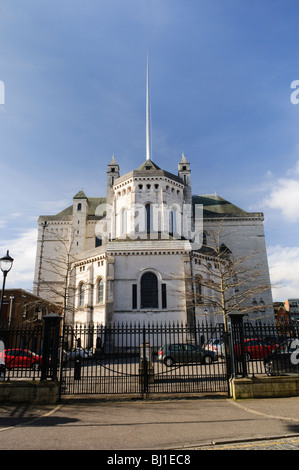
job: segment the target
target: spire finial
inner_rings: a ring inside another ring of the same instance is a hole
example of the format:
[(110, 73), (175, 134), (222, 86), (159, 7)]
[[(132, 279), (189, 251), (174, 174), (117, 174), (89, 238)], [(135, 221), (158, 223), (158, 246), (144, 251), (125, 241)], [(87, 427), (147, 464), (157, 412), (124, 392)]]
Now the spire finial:
[(148, 53), (147, 56), (147, 69), (146, 90), (146, 160), (151, 160), (151, 144), (150, 125), (150, 108), (149, 87), (149, 66)]

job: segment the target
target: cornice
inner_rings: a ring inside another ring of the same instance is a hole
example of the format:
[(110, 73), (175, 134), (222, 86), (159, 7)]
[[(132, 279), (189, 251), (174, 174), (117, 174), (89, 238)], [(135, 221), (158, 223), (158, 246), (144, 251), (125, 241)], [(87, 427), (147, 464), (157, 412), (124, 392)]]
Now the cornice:
[(113, 251), (113, 256), (140, 256), (157, 255), (155, 256), (164, 255), (169, 255), (167, 256), (174, 255), (188, 255), (190, 252), (186, 250), (136, 250), (134, 251)]
[(219, 216), (215, 215), (214, 217), (209, 217), (203, 216), (203, 221), (206, 222), (218, 222), (218, 224), (220, 219), (222, 223), (228, 223), (232, 221), (239, 221), (237, 222), (244, 221), (258, 221), (256, 220), (264, 221), (264, 216), (262, 213), (258, 213), (254, 214), (254, 213), (247, 216), (226, 216), (224, 217), (220, 215)]
[(103, 261), (107, 259), (108, 257), (107, 253), (103, 253), (96, 256), (94, 256), (76, 261), (72, 264), (74, 268), (89, 264), (99, 261)]
[(147, 174), (139, 175), (130, 174), (129, 173), (128, 178), (121, 180), (121, 178), (117, 179), (113, 187), (115, 191), (122, 188), (127, 185), (135, 182), (144, 181), (165, 181), (181, 188), (182, 189), (184, 189), (184, 184), (165, 175), (145, 175)]

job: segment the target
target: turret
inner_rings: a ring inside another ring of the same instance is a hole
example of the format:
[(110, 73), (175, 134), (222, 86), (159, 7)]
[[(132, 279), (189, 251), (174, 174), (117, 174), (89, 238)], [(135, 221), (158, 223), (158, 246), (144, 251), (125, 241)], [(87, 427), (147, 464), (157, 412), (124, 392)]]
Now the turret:
[(73, 239), (72, 244), (72, 253), (78, 253), (83, 252), (85, 248), (86, 228), (86, 223), (88, 212), (88, 200), (83, 190), (81, 190), (73, 197), (73, 208), (72, 225), (72, 229), (73, 233), (71, 235)]
[(183, 181), (185, 185), (184, 192), (184, 203), (187, 204), (192, 204), (192, 200), (191, 179), (191, 175), (190, 164), (186, 159), (184, 154), (182, 154), (182, 158), (178, 166), (178, 175)]
[(114, 154), (113, 157), (111, 161), (108, 165), (107, 176), (107, 204), (112, 204), (113, 200), (113, 186), (116, 179), (120, 176), (119, 170), (119, 166), (116, 162)]

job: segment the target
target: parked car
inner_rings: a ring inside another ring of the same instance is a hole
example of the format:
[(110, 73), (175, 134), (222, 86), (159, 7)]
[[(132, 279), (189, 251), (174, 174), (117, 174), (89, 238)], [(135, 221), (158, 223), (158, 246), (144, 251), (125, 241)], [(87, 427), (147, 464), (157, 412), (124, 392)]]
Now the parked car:
[(92, 357), (93, 355), (92, 351), (88, 349), (83, 349), (82, 347), (78, 347), (76, 348), (72, 348), (68, 353), (68, 357), (71, 359), (75, 359), (76, 357), (80, 357), (84, 359), (87, 359)]
[(173, 344), (164, 344), (158, 351), (158, 360), (162, 362), (169, 367), (177, 363), (192, 363), (209, 364), (218, 359), (217, 354), (213, 351), (211, 351), (199, 348), (198, 346), (186, 343), (177, 343)]
[[(62, 362), (66, 362), (70, 357), (68, 352), (64, 350), (62, 350), (63, 355), (62, 358)], [(37, 350), (37, 354), (41, 356), (45, 355), (42, 349), (38, 351)], [(52, 348), (51, 350), (50, 348), (49, 354), (50, 360), (51, 360), (53, 352)], [(60, 358), (61, 350), (59, 347), (58, 352), (58, 361), (60, 361)]]
[(218, 357), (225, 357), (225, 344), (223, 339), (213, 339), (204, 345), (204, 349), (209, 351), (213, 351)]
[(299, 338), (289, 338), (288, 340), (284, 341), (272, 352), (267, 356), (264, 360), (265, 371), (268, 376), (275, 375), (293, 373), (299, 374)]
[[(244, 339), (244, 344), (245, 358), (246, 360), (255, 359), (262, 359), (270, 354), (278, 345), (276, 343), (275, 345), (271, 344), (267, 341), (261, 339), (253, 338)], [(235, 354), (236, 359), (240, 359), (242, 352), (241, 344), (237, 344), (234, 348)]]
[(284, 335), (279, 335), (277, 336), (267, 336), (263, 339), (267, 342), (273, 345), (274, 344), (276, 346), (285, 341), (289, 338), (288, 337)]
[(3, 354), (4, 356), (4, 361), (6, 369), (19, 368), (29, 368), (35, 370), (40, 370), (42, 363), (42, 356), (38, 355), (35, 353), (26, 349), (5, 349), (1, 354), (1, 363), (3, 360)]

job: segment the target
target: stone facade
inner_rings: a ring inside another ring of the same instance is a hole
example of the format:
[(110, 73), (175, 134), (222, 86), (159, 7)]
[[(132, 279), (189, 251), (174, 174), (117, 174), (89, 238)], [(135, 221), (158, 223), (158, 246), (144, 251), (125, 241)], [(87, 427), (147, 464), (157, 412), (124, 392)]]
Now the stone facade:
[[(256, 291), (247, 300), (248, 304), (266, 305), (258, 313), (273, 322), (273, 312), (262, 213), (248, 213), (216, 195), (192, 196), (190, 164), (183, 155), (175, 175), (161, 169), (151, 160), (147, 160), (136, 170), (121, 176), (119, 167), (114, 157), (107, 167), (107, 197), (90, 198), (81, 190), (73, 199), (73, 204), (57, 215), (39, 217), (39, 225), (34, 286), (36, 294), (65, 308), (67, 323), (151, 322), (180, 321), (189, 323), (208, 318), (213, 322), (223, 321), (221, 315), (215, 315), (215, 304), (204, 299), (209, 287), (201, 287), (202, 299), (189, 301), (198, 288), (197, 280), (207, 276), (212, 276), (210, 266), (216, 267), (215, 253), (211, 249), (213, 234), (219, 233), (222, 245), (227, 247), (227, 252), (236, 257), (248, 257), (247, 263), (251, 269), (257, 262), (269, 289), (262, 289), (259, 296)], [(247, 318), (256, 322), (257, 317), (253, 311)]]

